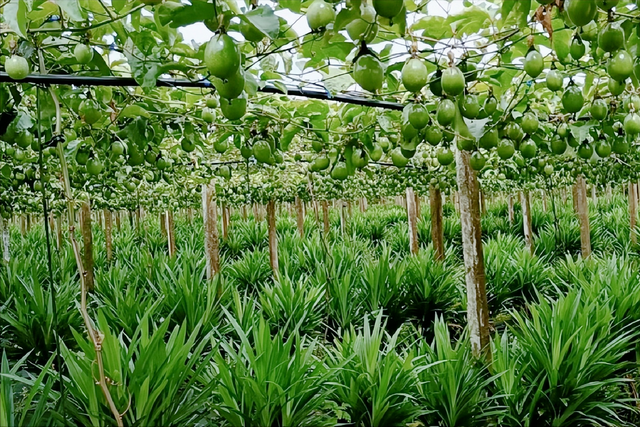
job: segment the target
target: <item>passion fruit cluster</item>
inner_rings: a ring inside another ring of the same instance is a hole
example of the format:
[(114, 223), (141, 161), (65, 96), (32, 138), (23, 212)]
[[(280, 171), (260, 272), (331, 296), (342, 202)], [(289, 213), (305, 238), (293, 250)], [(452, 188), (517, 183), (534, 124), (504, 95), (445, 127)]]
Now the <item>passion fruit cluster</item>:
[[(242, 66), (242, 55), (238, 43), (230, 36), (223, 31), (221, 31), (212, 37), (206, 46), (204, 54), (204, 62), (211, 76), (211, 80), (220, 96), (219, 105), (223, 115), (230, 121), (240, 120), (246, 114), (248, 98), (245, 89), (245, 72)], [(213, 123), (214, 117), (208, 113), (202, 120)]]

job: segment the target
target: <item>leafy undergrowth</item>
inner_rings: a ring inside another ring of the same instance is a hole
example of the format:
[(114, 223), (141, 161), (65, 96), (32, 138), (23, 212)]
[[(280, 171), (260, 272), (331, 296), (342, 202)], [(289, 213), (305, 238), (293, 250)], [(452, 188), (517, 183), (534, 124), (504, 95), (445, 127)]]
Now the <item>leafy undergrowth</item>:
[[(586, 261), (578, 257), (579, 238), (570, 209), (558, 208), (558, 229), (550, 212), (536, 218), (533, 256), (524, 246), (518, 223), (509, 224), (504, 203), (490, 206), (482, 221), (492, 224), (484, 238), (487, 288), (494, 332), (491, 342), (492, 362), (474, 360), (465, 327), (466, 298), (458, 216), (449, 204), (445, 210), (446, 257), (442, 263), (434, 261), (428, 211), (420, 221), (421, 253), (409, 256), (406, 218), (398, 207), (373, 206), (365, 213), (353, 213), (344, 236), (335, 220), (329, 238), (324, 238), (310, 213), (304, 239), (299, 238), (292, 218), (278, 220), (280, 273), (274, 278), (269, 263), (265, 223), (233, 216), (228, 238), (221, 245), (222, 273), (210, 281), (205, 280), (202, 222), (176, 216), (178, 255), (169, 259), (158, 224), (149, 219), (145, 238), (127, 225), (114, 233), (115, 259), (108, 264), (101, 250), (96, 250), (96, 291), (91, 295), (90, 312), (104, 336), (102, 349), (110, 391), (127, 425), (272, 426), (408, 426), (614, 426), (637, 425), (637, 361), (640, 284), (637, 255), (629, 243), (620, 199), (600, 206), (593, 219), (594, 256)], [(47, 270), (43, 229), (36, 226), (24, 237), (13, 231), (11, 262), (0, 270), (0, 425), (113, 425), (113, 419), (95, 379), (94, 350), (86, 339), (78, 309), (77, 273), (68, 245), (54, 252), (53, 288)], [(55, 355), (57, 330), (61, 344), (64, 400), (61, 392)], [(102, 249), (105, 236), (96, 228), (94, 246)], [(53, 307), (53, 290), (58, 304), (56, 327)]]

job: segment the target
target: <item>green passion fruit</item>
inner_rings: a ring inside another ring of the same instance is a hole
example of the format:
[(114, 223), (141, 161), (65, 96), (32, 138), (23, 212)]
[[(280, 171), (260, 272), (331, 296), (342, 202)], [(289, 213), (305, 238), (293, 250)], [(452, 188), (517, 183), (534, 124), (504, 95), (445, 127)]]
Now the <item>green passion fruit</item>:
[(374, 40), (378, 33), (378, 26), (376, 22), (376, 11), (372, 6), (363, 4), (361, 7), (361, 16), (350, 22), (346, 27), (347, 32), (352, 40), (357, 41), (362, 40), (366, 43), (370, 43)]
[(228, 99), (232, 99), (237, 97), (241, 95), (244, 89), (245, 83), (245, 79), (244, 72), (239, 69), (236, 73), (226, 79), (220, 79), (215, 77), (211, 79), (217, 91), (221, 97)]
[(622, 137), (618, 137), (620, 138), (615, 138), (612, 145), (612, 151), (616, 154), (626, 154), (629, 150), (630, 149), (630, 145), (628, 141), (627, 142), (625, 138)]
[(484, 112), (488, 115), (493, 115), (497, 109), (498, 105), (498, 102), (495, 96), (491, 95), (489, 95), (486, 99), (483, 106)]
[(90, 153), (88, 149), (80, 147), (76, 152), (75, 161), (80, 165), (86, 165), (89, 159)]
[(640, 115), (634, 112), (627, 115), (624, 120), (624, 127), (625, 133), (631, 135), (635, 135), (640, 134)]
[(521, 123), (522, 130), (527, 134), (533, 134), (538, 130), (539, 126), (539, 122), (538, 118), (535, 114), (531, 112), (526, 112), (523, 117)]
[(633, 71), (634, 63), (633, 59), (629, 53), (624, 50), (620, 50), (613, 54), (609, 61), (607, 70), (610, 77), (617, 81), (623, 81), (632, 75)]
[(442, 90), (447, 94), (451, 96), (455, 96), (459, 95), (464, 91), (465, 85), (465, 79), (464, 75), (460, 69), (454, 66), (450, 67), (443, 71), (442, 78)]
[(309, 168), (313, 171), (318, 172), (324, 170), (326, 170), (330, 165), (330, 160), (327, 156), (324, 156), (316, 158), (311, 164)]
[(77, 44), (74, 49), (74, 54), (76, 61), (80, 64), (87, 64), (92, 61), (93, 55), (93, 51), (91, 47), (87, 45), (83, 44)]
[(399, 167), (404, 167), (408, 164), (409, 160), (409, 159), (404, 156), (401, 151), (400, 148), (395, 148), (391, 153), (391, 159), (394, 166)]
[(401, 11), (403, 6), (403, 1), (393, 0), (373, 0), (373, 6), (376, 12), (381, 16), (386, 18), (391, 19), (398, 15)]
[(123, 144), (119, 141), (113, 141), (111, 145), (111, 153), (115, 156), (119, 156), (124, 154), (125, 148)]
[(623, 47), (624, 43), (624, 32), (619, 22), (614, 21), (606, 24), (601, 30), (598, 36), (598, 47), (606, 52), (614, 52)]
[(308, 8), (306, 15), (307, 22), (310, 28), (315, 31), (326, 27), (335, 20), (335, 12), (332, 6), (323, 0), (314, 0)]
[(429, 122), (430, 118), (427, 109), (423, 105), (419, 104), (410, 104), (406, 107), (408, 111), (408, 120), (411, 125), (416, 129), (422, 129), (426, 127)]
[(87, 99), (82, 101), (79, 107), (79, 114), (86, 124), (92, 125), (102, 119), (102, 112), (98, 103), (91, 99)]
[(441, 165), (446, 166), (450, 165), (454, 161), (454, 157), (453, 153), (450, 149), (442, 147), (437, 152), (436, 157), (437, 155), (437, 160)]
[(10, 78), (14, 80), (22, 80), (28, 76), (30, 72), (29, 62), (23, 57), (17, 55), (13, 55), (5, 61), (5, 69)]
[(610, 78), (608, 80), (608, 88), (610, 92), (613, 96), (617, 96), (622, 94), (624, 91), (626, 87), (626, 82), (622, 81), (618, 81), (614, 79)]
[(546, 79), (546, 84), (548, 89), (555, 92), (561, 90), (563, 87), (563, 77), (560, 71), (555, 69), (551, 69), (547, 74)]
[(182, 150), (188, 153), (192, 152), (195, 150), (196, 146), (195, 141), (194, 143), (193, 139), (184, 137), (181, 141), (181, 146)]
[(89, 159), (86, 164), (86, 168), (88, 173), (91, 175), (95, 176), (99, 175), (102, 171), (104, 167), (103, 163), (97, 158), (93, 158)]
[(205, 104), (207, 108), (216, 108), (220, 105), (219, 104), (218, 98), (217, 98), (214, 96), (207, 96), (205, 100)]
[(442, 130), (437, 126), (430, 124), (426, 129), (424, 133), (425, 140), (432, 146), (436, 146), (442, 141), (443, 135)]
[(524, 62), (524, 70), (530, 77), (535, 78), (541, 74), (544, 69), (544, 60), (542, 56), (539, 52), (535, 50), (530, 50), (526, 56)]
[(510, 159), (514, 155), (515, 151), (515, 146), (511, 141), (506, 139), (502, 139), (498, 145), (497, 149), (497, 153), (499, 157), (503, 160)]
[(438, 122), (441, 126), (447, 126), (452, 123), (455, 118), (456, 112), (456, 105), (451, 100), (447, 99), (443, 99), (440, 103), (437, 108), (436, 114), (436, 118)]
[(525, 134), (522, 128), (517, 122), (511, 122), (506, 125), (505, 132), (508, 138), (514, 141), (519, 142), (524, 138)]
[(605, 140), (600, 140), (596, 141), (595, 148), (596, 153), (599, 157), (604, 158), (610, 156), (612, 149), (611, 144), (610, 144)]
[(214, 76), (220, 79), (227, 79), (238, 73), (241, 61), (241, 52), (235, 40), (226, 34), (217, 34), (212, 37), (206, 46), (204, 54), (204, 62), (209, 72)]
[(382, 63), (374, 56), (369, 54), (366, 54), (359, 57), (354, 63), (352, 75), (355, 81), (364, 89), (371, 92), (375, 92), (381, 89), (384, 81), (384, 71)]
[(479, 140), (479, 147), (486, 149), (490, 149), (498, 146), (500, 138), (499, 139), (499, 134), (498, 130), (494, 128), (488, 130), (483, 134)]
[(595, 99), (592, 103), (590, 110), (591, 117), (596, 120), (603, 120), (607, 117), (608, 111), (608, 106), (605, 100), (598, 98), (600, 99)]
[(582, 108), (584, 104), (584, 98), (582, 92), (579, 87), (571, 84), (565, 91), (562, 97), (562, 104), (565, 110), (569, 113), (578, 113)]
[[(215, 141), (214, 142), (214, 148), (216, 152), (222, 154), (226, 152), (228, 150), (229, 146), (228, 140), (226, 138), (222, 138)], [(251, 156), (249, 154), (249, 156), (247, 158)]]
[(429, 89), (435, 96), (440, 97), (443, 95), (442, 88), (442, 71), (439, 69), (431, 75), (429, 81)]
[(565, 0), (564, 5), (564, 9), (571, 22), (577, 26), (581, 27), (586, 25), (597, 17), (598, 7), (595, 0)]
[(30, 146), (32, 144), (33, 138), (32, 134), (28, 131), (22, 131), (15, 136), (14, 142), (21, 148), (26, 148)]
[(206, 108), (202, 110), (201, 116), (202, 120), (209, 124), (213, 123), (214, 122), (216, 117), (214, 109)]
[(573, 39), (570, 46), (570, 55), (577, 61), (581, 59), (585, 55), (586, 51), (586, 47), (581, 39), (577, 34)]
[(557, 137), (559, 138), (554, 138), (552, 139), (550, 144), (551, 152), (556, 155), (561, 155), (565, 153), (567, 149), (567, 143), (565, 139), (561, 137)]
[(483, 169), (485, 167), (486, 163), (486, 159), (484, 155), (480, 152), (478, 151), (474, 151), (470, 157), (469, 164), (473, 170), (479, 171)]
[(537, 146), (534, 141), (530, 140), (532, 139), (528, 139), (526, 140), (521, 142), (519, 148), (521, 154), (523, 158), (528, 159), (530, 159), (536, 156), (537, 152)]
[(578, 147), (577, 153), (578, 157), (579, 157), (586, 160), (590, 159), (593, 155), (594, 150), (593, 146), (589, 143), (585, 141)]
[(473, 119), (477, 118), (480, 113), (481, 108), (476, 95), (468, 94), (460, 99), (460, 107), (461, 113), (464, 117), (469, 119)]
[(381, 146), (377, 144), (374, 144), (372, 149), (369, 152), (370, 159), (375, 162), (379, 161), (381, 158), (383, 154), (383, 150)]
[(343, 180), (347, 179), (348, 175), (348, 169), (345, 162), (339, 162), (337, 163), (336, 163), (332, 170), (330, 174), (331, 178), (342, 181)]
[(402, 81), (406, 89), (411, 92), (418, 92), (427, 84), (428, 76), (427, 68), (424, 62), (417, 58), (411, 58), (404, 64), (402, 71)]
[(267, 141), (259, 140), (254, 143), (253, 148), (253, 155), (258, 162), (263, 163), (269, 163), (270, 159), (271, 159), (272, 153), (270, 145)]
[(227, 119), (232, 121), (241, 119), (245, 115), (247, 108), (247, 96), (243, 93), (240, 97), (230, 100), (223, 98), (220, 99), (220, 107), (223, 114)]

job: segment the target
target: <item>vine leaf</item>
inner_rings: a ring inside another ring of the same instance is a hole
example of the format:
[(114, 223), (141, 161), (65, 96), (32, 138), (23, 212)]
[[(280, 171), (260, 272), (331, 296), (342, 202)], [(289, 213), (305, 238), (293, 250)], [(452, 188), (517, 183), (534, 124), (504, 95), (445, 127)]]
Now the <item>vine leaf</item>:
[(86, 20), (86, 15), (81, 8), (78, 0), (56, 0), (55, 2), (69, 17), (73, 21), (78, 21), (78, 22)]
[(28, 14), (27, 6), (24, 0), (10, 0), (9, 3), (4, 6), (4, 12), (3, 14), (5, 21), (9, 26), (14, 31), (22, 38), (27, 38), (27, 12)]
[(272, 40), (278, 37), (280, 29), (280, 23), (278, 18), (271, 7), (265, 5), (257, 8), (239, 17), (243, 20), (252, 24), (261, 32)]

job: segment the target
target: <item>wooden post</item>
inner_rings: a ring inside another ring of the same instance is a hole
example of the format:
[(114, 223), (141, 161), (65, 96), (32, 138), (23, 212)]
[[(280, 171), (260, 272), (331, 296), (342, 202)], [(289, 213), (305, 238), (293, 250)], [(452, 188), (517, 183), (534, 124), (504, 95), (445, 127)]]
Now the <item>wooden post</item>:
[(173, 257), (176, 253), (175, 230), (175, 225), (173, 219), (173, 214), (171, 210), (167, 210), (164, 216), (167, 233), (168, 253), (169, 257)]
[(91, 215), (90, 202), (86, 201), (82, 204), (81, 215), (81, 230), (83, 242), (83, 265), (87, 290), (92, 291), (94, 288), (94, 271), (93, 244), (91, 224)]
[(297, 223), (297, 228), (301, 239), (304, 238), (304, 215), (302, 201), (297, 195), (295, 198), (295, 207)]
[(431, 224), (431, 236), (435, 253), (435, 261), (444, 261), (445, 257), (443, 225), (443, 209), (441, 191), (439, 187), (431, 186), (429, 194), (430, 198)]
[(528, 190), (526, 190), (521, 192), (521, 201), (523, 222), (523, 226), (526, 249), (533, 255), (534, 251), (533, 240), (533, 236), (531, 214), (530, 198), (530, 194)]
[(346, 204), (344, 201), (340, 201), (340, 223), (341, 233), (344, 238), (346, 228), (345, 219), (345, 214)]
[[(206, 276), (209, 281), (215, 276), (214, 275), (220, 272), (219, 249), (219, 237), (217, 223), (217, 205), (215, 199), (215, 184), (211, 184), (202, 186), (202, 203), (204, 231), (204, 240), (206, 267)], [(223, 288), (218, 288), (218, 297), (220, 297)]]
[(323, 218), (324, 231), (325, 237), (329, 235), (330, 230), (329, 211), (328, 201), (324, 200), (321, 203), (322, 206)]
[(246, 204), (244, 205), (243, 205), (241, 210), (242, 218), (242, 219), (246, 221), (247, 219), (247, 208)]
[(577, 179), (575, 187), (577, 209), (580, 225), (581, 247), (582, 257), (587, 258), (590, 256), (591, 252), (590, 231), (589, 216), (589, 210), (587, 196), (586, 182), (583, 176), (581, 174)]
[(119, 211), (118, 210), (115, 214), (115, 216), (116, 228), (118, 232), (121, 230), (121, 212)]
[(161, 231), (161, 234), (165, 237), (167, 237), (167, 229), (165, 216), (165, 212), (160, 212), (159, 215), (159, 219)]
[(275, 276), (277, 276), (279, 271), (278, 252), (278, 248), (276, 228), (276, 212), (275, 201), (270, 200), (267, 205), (267, 218), (269, 246), (270, 260), (270, 264)]
[(611, 200), (612, 196), (612, 187), (610, 182), (608, 182), (606, 186), (606, 196), (608, 200)]
[(57, 248), (59, 251), (62, 247), (63, 243), (63, 234), (62, 215), (60, 214), (58, 215), (57, 215), (55, 219), (56, 223), (56, 238)]
[(630, 227), (630, 239), (632, 244), (635, 245), (637, 244), (637, 210), (638, 204), (637, 193), (635, 189), (637, 185), (632, 182), (629, 182), (629, 197), (628, 195), (629, 201)]
[(227, 240), (228, 236), (229, 217), (227, 208), (225, 204), (221, 204), (222, 215), (223, 239)]
[(508, 199), (508, 216), (509, 224), (513, 226), (514, 220), (514, 203), (513, 196), (509, 194)]
[(421, 215), (421, 204), (420, 197), (416, 192), (414, 195), (416, 210), (416, 216), (418, 220), (420, 219)]
[(414, 191), (412, 187), (406, 187), (406, 197), (407, 209), (409, 232), (410, 250), (412, 255), (418, 254), (419, 250), (419, 245), (417, 231), (417, 216), (416, 199)]
[(10, 237), (9, 226), (8, 222), (4, 218), (0, 217), (0, 227), (2, 230), (2, 238), (3, 254), (2, 259), (7, 265), (10, 261)]
[(24, 214), (22, 215), (20, 215), (20, 232), (22, 237), (25, 237), (26, 235), (26, 218)]
[(547, 210), (548, 212), (547, 197), (546, 193), (543, 189), (542, 191), (542, 200), (543, 210), (546, 214)]
[(456, 150), (456, 164), (457, 180), (459, 191), (459, 198), (463, 245), (463, 253), (465, 268), (465, 277), (467, 289), (467, 314), (471, 345), (473, 354), (477, 357), (484, 355), (487, 359), (491, 358), (489, 343), (490, 343), (488, 302), (487, 300), (481, 231), (479, 200), (479, 186), (476, 173), (470, 166), (470, 153), (466, 151)]
[(109, 263), (112, 260), (113, 256), (112, 231), (112, 212), (108, 209), (104, 209), (104, 224), (105, 224), (104, 228), (105, 236), (106, 258)]
[(362, 197), (360, 200), (360, 209), (362, 213), (365, 213), (367, 211), (368, 207), (368, 201), (366, 197)]
[(320, 225), (319, 224), (320, 222), (319, 217), (319, 213), (318, 202), (315, 200), (314, 200), (311, 202), (313, 207), (316, 224)]
[[(580, 181), (579, 177), (576, 182), (572, 187), (572, 191), (573, 205), (574, 213), (578, 213), (578, 196), (579, 198), (578, 191), (578, 185)], [(586, 188), (585, 190), (585, 196), (586, 194)]]

